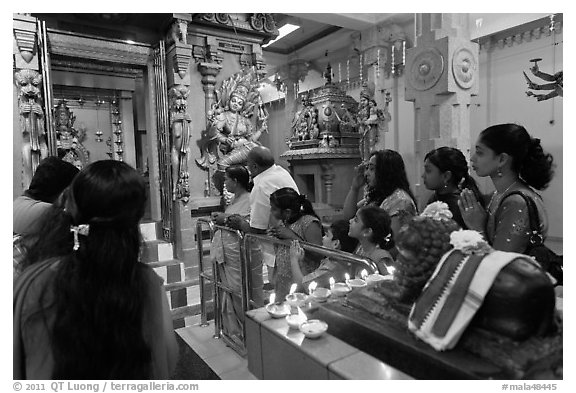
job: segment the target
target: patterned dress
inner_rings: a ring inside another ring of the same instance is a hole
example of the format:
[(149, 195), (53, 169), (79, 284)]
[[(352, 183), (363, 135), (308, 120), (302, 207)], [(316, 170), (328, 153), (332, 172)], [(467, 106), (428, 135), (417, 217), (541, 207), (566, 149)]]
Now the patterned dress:
[[(289, 293), (290, 287), (295, 281), (292, 272), (290, 258), (290, 246), (279, 245), (277, 249), (276, 264), (274, 272), (275, 290), (277, 301), (283, 300), (285, 296)], [(306, 215), (301, 217), (288, 227), (304, 241), (308, 241), (305, 237), (305, 233), (307, 229), (312, 223), (316, 222), (320, 225), (320, 221), (316, 216)], [(304, 259), (300, 263), (300, 268), (304, 276), (316, 270), (320, 266), (320, 261), (305, 255)]]

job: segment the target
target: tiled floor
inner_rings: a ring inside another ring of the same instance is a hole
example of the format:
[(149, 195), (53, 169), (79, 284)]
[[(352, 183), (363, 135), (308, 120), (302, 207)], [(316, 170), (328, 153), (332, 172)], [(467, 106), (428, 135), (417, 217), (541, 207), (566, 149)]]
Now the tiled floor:
[(221, 340), (213, 338), (214, 332), (214, 325), (212, 320), (208, 327), (200, 327), (200, 316), (190, 317), (191, 325), (184, 328), (177, 329), (176, 332), (193, 351), (223, 380), (253, 380), (257, 379), (248, 371), (247, 359), (239, 355)]

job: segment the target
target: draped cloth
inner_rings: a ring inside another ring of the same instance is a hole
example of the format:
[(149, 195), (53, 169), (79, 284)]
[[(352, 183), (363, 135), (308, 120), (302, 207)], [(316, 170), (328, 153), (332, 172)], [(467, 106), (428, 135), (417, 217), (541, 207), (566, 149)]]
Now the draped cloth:
[(418, 337), (439, 351), (453, 348), (482, 304), (485, 297), (501, 269), (517, 258), (521, 258), (533, 262), (530, 258), (521, 254), (497, 251), (484, 255), (473, 254), (467, 255), (458, 250), (454, 250), (444, 255), (422, 292), (419, 298), (413, 305), (409, 316), (408, 327)]

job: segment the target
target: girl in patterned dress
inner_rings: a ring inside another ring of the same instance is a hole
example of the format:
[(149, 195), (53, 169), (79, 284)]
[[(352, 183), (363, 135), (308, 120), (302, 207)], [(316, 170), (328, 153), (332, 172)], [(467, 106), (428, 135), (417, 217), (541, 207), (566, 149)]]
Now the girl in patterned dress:
[[(308, 199), (291, 188), (286, 187), (278, 190), (271, 194), (270, 198), (271, 210), (271, 215), (282, 224), (268, 230), (269, 235), (282, 239), (303, 241), (322, 246), (322, 226), (319, 218)], [(276, 299), (283, 299), (288, 292), (291, 285), (296, 282), (292, 272), (289, 253), (290, 247), (282, 245), (277, 248), (276, 264), (273, 277), (276, 291)], [(320, 259), (305, 256), (300, 262), (300, 269), (304, 275), (312, 272), (319, 267)]]

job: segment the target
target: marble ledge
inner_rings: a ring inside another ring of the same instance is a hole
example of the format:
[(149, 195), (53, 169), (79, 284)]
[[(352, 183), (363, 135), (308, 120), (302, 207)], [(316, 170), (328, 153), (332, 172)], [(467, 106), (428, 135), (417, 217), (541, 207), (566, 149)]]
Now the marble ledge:
[[(347, 379), (366, 380), (413, 379), (412, 377), (388, 365), (327, 333), (317, 339), (308, 339), (298, 330), (290, 329), (284, 318), (275, 319), (270, 316), (264, 308), (247, 311), (246, 316), (257, 324), (262, 331), (257, 335), (262, 340), (263, 335), (270, 334), (288, 345), (307, 358), (326, 368), (328, 379)], [(265, 349), (259, 346), (260, 350)], [(268, 367), (263, 363), (263, 367)]]

